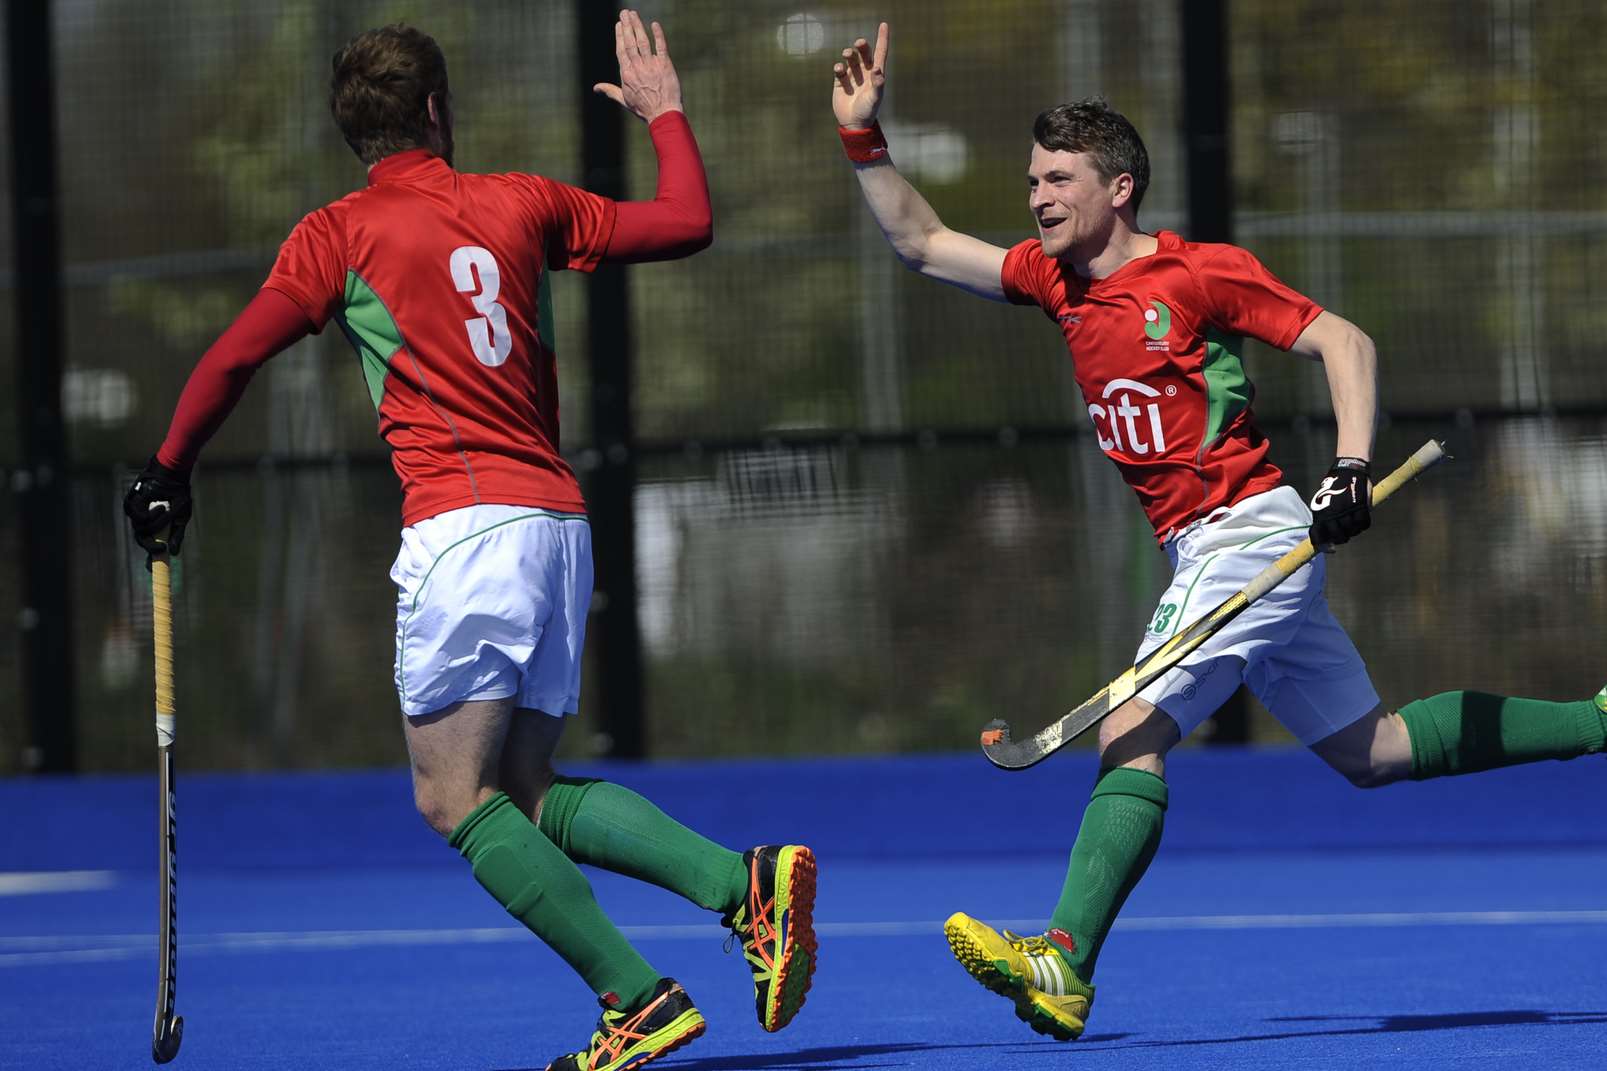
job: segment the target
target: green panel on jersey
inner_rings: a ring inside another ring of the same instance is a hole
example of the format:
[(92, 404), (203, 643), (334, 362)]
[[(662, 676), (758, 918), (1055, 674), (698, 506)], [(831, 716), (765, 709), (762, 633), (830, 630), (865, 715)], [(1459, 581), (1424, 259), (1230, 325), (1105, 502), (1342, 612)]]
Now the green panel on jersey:
[(1249, 407), (1255, 390), (1247, 377), (1237, 350), (1242, 346), (1242, 337), (1208, 332), (1205, 342), (1206, 351), (1203, 369), (1208, 399), (1208, 425), (1205, 436), (1206, 444), (1214, 442), (1231, 422)]
[(348, 271), (342, 310), (335, 317), (359, 357), (363, 372), (374, 406), (378, 411), (385, 392), (385, 381), (389, 373), (389, 360), (403, 344), (400, 330), (380, 297), (354, 272)]
[(538, 321), (537, 328), (542, 343), (548, 351), (556, 353), (555, 332), (555, 312), (549, 283), (551, 272), (543, 269), (539, 278), (538, 289)]

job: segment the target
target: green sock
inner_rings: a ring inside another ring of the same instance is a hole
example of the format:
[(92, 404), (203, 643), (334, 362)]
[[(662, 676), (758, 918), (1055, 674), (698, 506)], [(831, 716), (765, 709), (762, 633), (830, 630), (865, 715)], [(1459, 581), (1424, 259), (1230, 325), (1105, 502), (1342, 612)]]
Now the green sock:
[(556, 951), (600, 997), (613, 993), (622, 1008), (633, 1008), (649, 997), (660, 977), (628, 942), (597, 905), (589, 883), (571, 860), (534, 826), (505, 793), (498, 793), (477, 807), (452, 831), (448, 842), (470, 861), (476, 879), (505, 909)]
[(1073, 848), (1062, 894), (1051, 918), (1051, 927), (1069, 935), (1075, 948), (1068, 950), (1057, 940), (1061, 954), (1084, 983), (1091, 983), (1099, 949), (1124, 901), (1146, 870), (1159, 844), (1168, 798), (1166, 781), (1153, 774), (1128, 767), (1104, 770), (1097, 781)]
[(1462, 774), (1546, 759), (1569, 759), (1602, 750), (1607, 739), (1607, 723), (1601, 710), (1591, 700), (1564, 703), (1506, 697), (1476, 692), (1452, 691), (1407, 704), (1399, 710), (1412, 742), (1412, 779)]
[(547, 791), (540, 816), (540, 829), (569, 859), (646, 881), (678, 894), (707, 909), (725, 913), (735, 908), (747, 895), (747, 873), (740, 854), (716, 844), (668, 817), (656, 806), (633, 791), (609, 782), (558, 777)]

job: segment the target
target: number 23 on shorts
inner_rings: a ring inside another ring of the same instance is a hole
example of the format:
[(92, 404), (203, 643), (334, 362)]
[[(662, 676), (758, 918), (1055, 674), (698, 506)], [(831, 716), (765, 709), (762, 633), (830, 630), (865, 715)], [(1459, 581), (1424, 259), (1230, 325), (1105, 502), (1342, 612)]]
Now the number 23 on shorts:
[(1180, 607), (1174, 603), (1161, 603), (1158, 608), (1154, 619), (1150, 627), (1151, 631), (1157, 634), (1164, 634), (1170, 627), (1174, 616)]

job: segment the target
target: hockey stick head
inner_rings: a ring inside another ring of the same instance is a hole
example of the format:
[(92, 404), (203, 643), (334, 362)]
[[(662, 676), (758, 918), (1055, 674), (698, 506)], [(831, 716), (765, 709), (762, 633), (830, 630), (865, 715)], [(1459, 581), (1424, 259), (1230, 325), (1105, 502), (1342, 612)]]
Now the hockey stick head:
[(152, 1057), (154, 1062), (161, 1064), (171, 1061), (178, 1053), (182, 1039), (183, 1029), (183, 1020), (181, 1016), (174, 1015), (161, 1022), (152, 1040)]
[(1009, 723), (1001, 719), (993, 719), (982, 729), (980, 741), (985, 757), (996, 766), (1003, 769), (1018, 770), (1032, 766), (1046, 757), (1048, 753), (1036, 746), (1032, 738), (1025, 742), (1013, 741)]

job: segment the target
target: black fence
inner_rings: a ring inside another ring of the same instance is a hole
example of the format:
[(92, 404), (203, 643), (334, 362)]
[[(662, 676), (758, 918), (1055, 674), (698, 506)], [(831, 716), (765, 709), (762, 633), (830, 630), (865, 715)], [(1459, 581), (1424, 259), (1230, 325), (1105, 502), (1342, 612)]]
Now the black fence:
[[(555, 281), (565, 442), (593, 504), (601, 583), (574, 752), (665, 755), (965, 749), (996, 712), (1027, 723), (1059, 715), (1129, 663), (1166, 573), (1138, 509), (1096, 447), (1058, 335), (1035, 311), (988, 305), (901, 271), (864, 209), (832, 128), (826, 77), (836, 50), (886, 17), (894, 33), (885, 124), (896, 160), (949, 225), (1006, 246), (1032, 233), (1023, 180), (1032, 119), (1045, 106), (1100, 91), (1144, 131), (1155, 169), (1142, 223), (1246, 244), (1284, 279), (1368, 330), (1379, 343), (1386, 414), (1379, 463), (1393, 463), (1430, 436), (1446, 439), (1460, 461), (1379, 510), (1375, 530), (1333, 561), (1330, 596), (1391, 703), (1455, 686), (1559, 696), (1595, 691), (1607, 612), (1607, 378), (1601, 371), (1607, 194), (1594, 118), (1607, 102), (1607, 11), (1588, 3), (1359, 4), (952, 0), (816, 6), (669, 0), (640, 7), (664, 22), (714, 189), (716, 244), (691, 260)], [(62, 1), (7, 6), (5, 284), (0, 421), (0, 631), (0, 771), (141, 767), (151, 749), (148, 593), (117, 508), (123, 481), (160, 440), (189, 367), (258, 286), (294, 220), (363, 181), (326, 112), (327, 57), (352, 34), (397, 15), (385, 4)], [(318, 337), (270, 362), (202, 461), (179, 591), (179, 700), (187, 763), (215, 768), (387, 764), (403, 760), (389, 673), (398, 498), (355, 363), (339, 338)], [(611, 9), (579, 1), (458, 5), (416, 19), (447, 51), (456, 103), (460, 168), (530, 170), (626, 197), (651, 197), (654, 163), (645, 132), (586, 92), (612, 58)], [(1301, 487), (1327, 466), (1333, 435), (1321, 369), (1263, 348), (1248, 359), (1277, 459)], [(1258, 742), (1288, 739), (1253, 703), (1242, 726)]]

